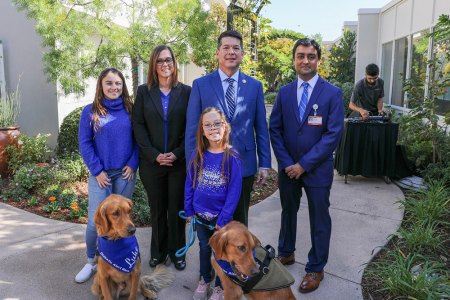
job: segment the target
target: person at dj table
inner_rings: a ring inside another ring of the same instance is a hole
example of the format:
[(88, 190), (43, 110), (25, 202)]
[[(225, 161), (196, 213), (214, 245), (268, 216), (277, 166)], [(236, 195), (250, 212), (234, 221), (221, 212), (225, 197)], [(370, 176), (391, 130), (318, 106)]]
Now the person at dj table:
[(349, 116), (354, 117), (360, 116), (363, 121), (367, 120), (371, 116), (376, 116), (384, 114), (383, 108), (384, 86), (384, 81), (379, 76), (379, 67), (373, 63), (366, 66), (365, 73), (365, 77), (357, 82), (355, 86), (349, 104), (349, 108), (354, 112)]

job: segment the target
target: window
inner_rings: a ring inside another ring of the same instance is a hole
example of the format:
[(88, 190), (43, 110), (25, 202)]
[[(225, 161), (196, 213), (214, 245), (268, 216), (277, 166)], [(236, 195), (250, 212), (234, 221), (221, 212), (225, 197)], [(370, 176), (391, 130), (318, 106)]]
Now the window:
[(408, 96), (407, 108), (414, 108), (421, 104), (422, 101), (425, 94), (426, 77), (429, 45), (429, 37), (426, 35), (430, 32), (427, 30), (422, 31), (412, 35), (411, 63), (411, 68), (410, 77), (411, 81), (416, 85), (416, 89), (414, 95)]
[(394, 105), (402, 107), (404, 106), (404, 99), (403, 84), (406, 77), (407, 60), (408, 46), (408, 39), (405, 37), (395, 41), (395, 50), (393, 77), (393, 81), (392, 79), (393, 84), (391, 102)]
[(390, 43), (383, 44), (382, 47), (382, 55), (381, 76), (384, 81), (384, 91), (385, 95), (384, 100), (385, 103), (390, 104), (391, 102), (390, 96), (391, 80), (392, 57), (393, 46), (393, 42), (388, 42)]
[[(437, 68), (434, 73), (434, 78), (439, 80), (439, 77), (442, 81), (444, 77), (448, 78), (450, 71), (450, 39), (444, 39), (446, 40), (441, 40), (434, 43), (433, 48), (433, 53), (434, 57), (438, 60)], [(450, 109), (450, 87), (446, 87), (446, 91), (443, 95), (439, 95), (437, 102), (438, 105), (437, 110), (437, 114), (441, 115), (445, 115)]]

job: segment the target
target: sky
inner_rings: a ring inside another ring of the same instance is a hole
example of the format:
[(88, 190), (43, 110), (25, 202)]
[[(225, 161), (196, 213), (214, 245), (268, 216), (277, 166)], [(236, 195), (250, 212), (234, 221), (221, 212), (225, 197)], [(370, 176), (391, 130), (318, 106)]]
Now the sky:
[(308, 36), (318, 33), (322, 35), (324, 41), (330, 41), (334, 40), (340, 36), (344, 21), (358, 21), (358, 8), (381, 8), (392, 0), (307, 0), (271, 0), (271, 4), (264, 7), (261, 12), (262, 16), (272, 20), (272, 27), (279, 29), (290, 29), (304, 34)]

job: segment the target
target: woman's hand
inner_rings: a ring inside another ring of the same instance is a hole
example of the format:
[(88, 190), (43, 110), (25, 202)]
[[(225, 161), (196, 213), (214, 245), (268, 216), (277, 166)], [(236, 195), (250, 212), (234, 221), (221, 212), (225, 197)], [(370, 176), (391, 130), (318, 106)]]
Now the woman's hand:
[(122, 175), (125, 180), (130, 181), (134, 178), (134, 171), (131, 167), (127, 166), (126, 166), (121, 170), (123, 171)]
[(161, 153), (157, 156), (156, 161), (162, 166), (172, 166), (173, 161), (175, 161), (176, 160), (176, 156), (172, 153), (165, 153), (163, 154)]
[(102, 171), (101, 173), (96, 176), (96, 179), (100, 188), (106, 188), (106, 186), (110, 186), (111, 184), (111, 179), (110, 179), (105, 171)]

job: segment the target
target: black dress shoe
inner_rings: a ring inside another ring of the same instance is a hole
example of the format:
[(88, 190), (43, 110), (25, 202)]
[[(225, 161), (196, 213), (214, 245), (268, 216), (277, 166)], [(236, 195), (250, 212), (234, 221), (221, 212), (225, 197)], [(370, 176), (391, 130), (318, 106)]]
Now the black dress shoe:
[(177, 260), (179, 261), (174, 262), (174, 265), (177, 270), (181, 270), (180, 271), (185, 269), (186, 267), (186, 262), (183, 258), (182, 260)]
[(150, 259), (149, 263), (150, 267), (154, 268), (155, 267), (159, 264), (164, 263), (166, 262), (167, 258), (167, 256), (162, 256), (164, 257), (157, 259), (159, 258), (154, 258)]

